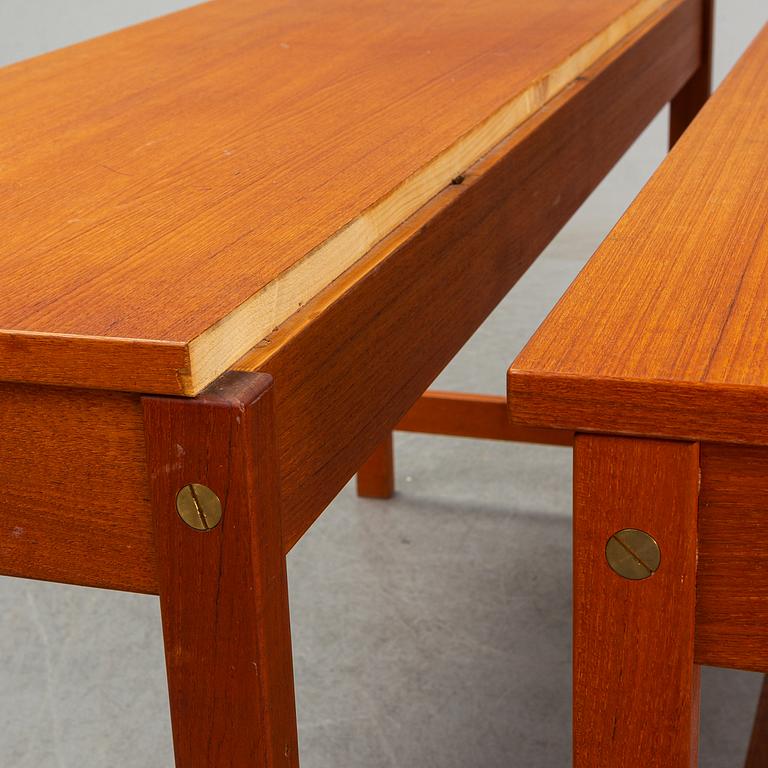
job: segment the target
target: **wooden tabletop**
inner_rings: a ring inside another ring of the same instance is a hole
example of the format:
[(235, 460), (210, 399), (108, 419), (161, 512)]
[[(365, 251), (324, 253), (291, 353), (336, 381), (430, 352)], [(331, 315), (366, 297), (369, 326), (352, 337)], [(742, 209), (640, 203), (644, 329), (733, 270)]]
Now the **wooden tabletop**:
[(403, 221), (630, 32), (672, 0), (434, 0), (430, 2), (219, 0), (0, 70), (0, 379), (194, 395)]
[(508, 378), (510, 411), (515, 422), (543, 426), (762, 443), (768, 442), (768, 59), (768, 27), (765, 28), (513, 364)]

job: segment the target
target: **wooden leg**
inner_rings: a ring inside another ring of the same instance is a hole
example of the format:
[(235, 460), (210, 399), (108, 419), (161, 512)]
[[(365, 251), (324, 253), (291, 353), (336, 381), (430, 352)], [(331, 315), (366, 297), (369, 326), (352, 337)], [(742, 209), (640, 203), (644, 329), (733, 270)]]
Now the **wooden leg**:
[[(690, 768), (697, 764), (699, 674), (694, 662), (694, 638), (697, 536), (698, 444), (601, 436), (577, 435), (575, 443), (574, 468), (574, 767), (579, 768)], [(630, 528), (650, 533), (659, 545), (661, 556), (659, 569), (644, 580), (628, 580), (609, 567), (605, 546), (614, 533)]]
[[(448, 392), (427, 391), (413, 406), (397, 425), (397, 430), (429, 434), (569, 446), (573, 443), (573, 431), (516, 426), (508, 423), (508, 409), (506, 397)], [(377, 448), (365, 464), (357, 472), (357, 492), (360, 497), (391, 499), (394, 492), (394, 455), (391, 433)]]
[(359, 497), (386, 499), (391, 498), (395, 491), (394, 475), (394, 461), (393, 436), (390, 432), (387, 437), (377, 447), (374, 452), (358, 471), (357, 476), (357, 493)]
[(765, 768), (768, 764), (768, 676), (765, 676), (754, 723), (745, 768)]
[[(272, 378), (263, 374), (228, 373), (195, 399), (151, 397), (143, 399), (152, 503), (154, 508), (159, 582), (174, 742), (177, 768), (297, 768), (298, 757), (285, 559), (283, 552), (273, 408)], [(201, 486), (205, 486), (220, 499), (221, 518), (219, 524), (217, 502)]]
[(703, 15), (701, 49), (701, 65), (685, 85), (671, 101), (670, 114), (669, 147), (672, 148), (709, 98), (712, 86), (712, 80), (711, 76), (714, 23), (714, 0), (702, 0), (702, 11)]

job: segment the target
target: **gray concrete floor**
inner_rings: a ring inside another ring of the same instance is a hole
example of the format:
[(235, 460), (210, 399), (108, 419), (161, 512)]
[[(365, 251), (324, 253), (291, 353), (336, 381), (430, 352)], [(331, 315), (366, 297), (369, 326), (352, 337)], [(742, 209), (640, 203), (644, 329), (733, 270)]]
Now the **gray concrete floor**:
[[(570, 753), (570, 452), (566, 449), (405, 435), (397, 435), (398, 495), (392, 502), (360, 501), (348, 486), (288, 557), (303, 768), (496, 767), (554, 768), (568, 765)], [(169, 768), (172, 762), (158, 603), (154, 598), (0, 578), (0, 766), (11, 768)], [(666, 114), (660, 116), (439, 379), (439, 387), (481, 392), (503, 392), (505, 368), (665, 154)], [(0, 65), (186, 5), (172, 0), (0, 0)], [(749, 673), (704, 669), (702, 765), (711, 768), (741, 764), (760, 681)], [(765, 0), (721, 0), (718, 12), (716, 75), (720, 79), (766, 19)]]

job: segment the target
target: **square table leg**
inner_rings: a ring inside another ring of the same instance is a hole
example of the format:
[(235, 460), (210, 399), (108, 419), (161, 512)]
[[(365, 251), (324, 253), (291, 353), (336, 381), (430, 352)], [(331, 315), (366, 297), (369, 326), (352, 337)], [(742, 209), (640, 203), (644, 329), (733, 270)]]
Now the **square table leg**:
[(263, 374), (229, 373), (219, 378), (209, 389), (194, 399), (151, 397), (143, 399), (151, 492), (155, 521), (158, 570), (174, 743), (177, 768), (297, 768), (298, 756), (286, 573), (279, 500), (272, 378)]
[(395, 489), (393, 432), (388, 432), (386, 437), (376, 448), (373, 453), (359, 469), (357, 473), (357, 495), (364, 498), (372, 498), (389, 499), (394, 495)]
[(714, 0), (702, 0), (701, 51), (701, 64), (688, 81), (672, 100), (670, 106), (669, 141), (670, 148), (674, 146), (709, 98), (712, 86), (712, 59), (714, 28)]
[[(574, 767), (579, 768), (689, 768), (697, 764), (699, 700), (699, 673), (694, 661), (694, 641), (699, 455), (698, 444), (667, 441), (578, 434), (575, 443), (574, 468)], [(630, 542), (629, 548), (613, 542), (626, 557), (624, 572), (633, 575), (632, 579), (619, 575), (609, 564), (608, 540), (628, 528), (651, 534), (661, 552), (658, 565)]]

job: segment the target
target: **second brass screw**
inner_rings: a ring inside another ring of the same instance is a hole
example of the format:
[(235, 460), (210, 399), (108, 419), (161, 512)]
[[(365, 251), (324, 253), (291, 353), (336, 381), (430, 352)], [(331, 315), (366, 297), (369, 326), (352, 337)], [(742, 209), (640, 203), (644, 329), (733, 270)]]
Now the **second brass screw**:
[(654, 574), (660, 566), (661, 554), (659, 546), (655, 539), (648, 533), (639, 529), (627, 528), (617, 532), (610, 537), (606, 545), (605, 552), (607, 561), (612, 570), (624, 578), (632, 580), (640, 580), (648, 578)]
[(214, 528), (220, 523), (222, 516), (222, 507), (219, 497), (207, 486), (196, 483), (190, 483), (181, 488), (176, 497), (176, 506), (178, 514), (187, 525), (199, 531), (208, 531)]

